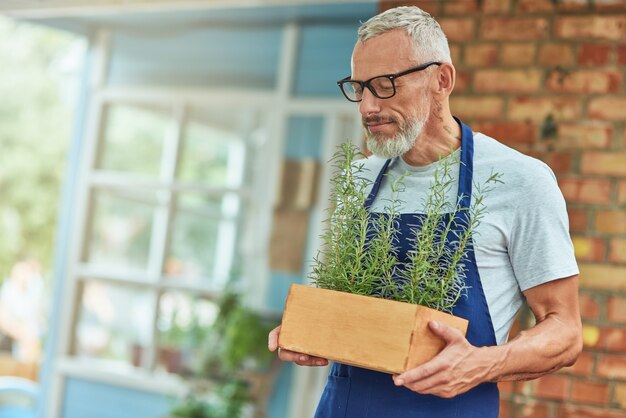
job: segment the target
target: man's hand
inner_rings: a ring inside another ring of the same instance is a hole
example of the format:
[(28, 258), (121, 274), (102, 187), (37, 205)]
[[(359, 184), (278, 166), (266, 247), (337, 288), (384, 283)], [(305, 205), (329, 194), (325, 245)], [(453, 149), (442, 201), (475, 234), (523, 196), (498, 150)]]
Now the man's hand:
[(415, 368), (393, 376), (394, 383), (398, 386), (404, 386), (411, 390), (421, 394), (430, 394), (445, 398), (450, 398), (467, 391), (485, 380), (486, 372), (490, 369), (489, 359), (485, 357), (484, 349), (473, 346), (468, 342), (461, 332), (454, 328), (431, 320), (429, 326), (433, 333), (444, 340), (446, 345), (442, 352), (431, 360)]
[(328, 360), (321, 358), (308, 355), (278, 348), (278, 339), (281, 327), (278, 326), (269, 333), (268, 340), (268, 347), (271, 352), (278, 350), (278, 356), (281, 360), (286, 361), (293, 362), (301, 366), (324, 366), (328, 365)]

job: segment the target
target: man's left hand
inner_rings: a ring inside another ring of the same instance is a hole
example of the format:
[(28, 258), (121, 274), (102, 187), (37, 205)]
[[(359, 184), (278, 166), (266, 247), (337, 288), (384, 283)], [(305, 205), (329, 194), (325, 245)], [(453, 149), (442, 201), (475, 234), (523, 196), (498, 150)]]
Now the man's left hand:
[(484, 355), (484, 348), (479, 348), (471, 345), (458, 329), (430, 320), (429, 326), (433, 333), (444, 340), (446, 345), (442, 352), (429, 361), (415, 368), (393, 376), (394, 383), (398, 386), (404, 386), (411, 390), (421, 394), (430, 394), (445, 398), (450, 398), (462, 393), (483, 382), (493, 363)]

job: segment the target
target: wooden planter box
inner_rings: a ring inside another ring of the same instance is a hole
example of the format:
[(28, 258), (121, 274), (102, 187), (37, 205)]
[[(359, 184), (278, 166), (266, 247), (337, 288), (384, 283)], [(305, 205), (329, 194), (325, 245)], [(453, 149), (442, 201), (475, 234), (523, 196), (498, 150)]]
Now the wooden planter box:
[(379, 371), (396, 374), (415, 367), (431, 359), (445, 347), (444, 341), (434, 335), (428, 327), (428, 321), (433, 320), (450, 325), (458, 329), (465, 335), (468, 323), (465, 319), (425, 307), (406, 303), (322, 289), (304, 285), (292, 284), (286, 302), (279, 339), (280, 348), (324, 358), (342, 363)]

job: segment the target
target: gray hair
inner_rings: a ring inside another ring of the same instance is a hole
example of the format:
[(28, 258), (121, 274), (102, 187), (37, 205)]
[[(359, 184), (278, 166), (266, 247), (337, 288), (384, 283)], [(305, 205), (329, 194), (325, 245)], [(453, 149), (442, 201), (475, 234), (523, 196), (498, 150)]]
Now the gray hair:
[(439, 24), (432, 16), (418, 7), (410, 6), (403, 6), (390, 9), (371, 18), (360, 26), (358, 32), (358, 40), (363, 42), (387, 32), (398, 29), (402, 29), (411, 37), (415, 50), (416, 57), (425, 61), (439, 61), (448, 63), (452, 63), (448, 41)]

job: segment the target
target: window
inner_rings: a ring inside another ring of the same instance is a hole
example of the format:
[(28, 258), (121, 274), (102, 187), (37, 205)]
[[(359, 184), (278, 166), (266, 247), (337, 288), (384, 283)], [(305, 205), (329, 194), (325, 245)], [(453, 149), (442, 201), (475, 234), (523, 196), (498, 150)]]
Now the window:
[(77, 276), (78, 303), (71, 331), (70, 355), (104, 362), (117, 369), (141, 368), (182, 374), (198, 368), (199, 354), (194, 351), (194, 332), (210, 326), (217, 313), (216, 299), (225, 286), (242, 280), (243, 268), (240, 262), (246, 250), (240, 244), (248, 212), (254, 206), (250, 189), (254, 183), (253, 149), (266, 134), (269, 119), (263, 111), (253, 108), (237, 110), (203, 106), (182, 102), (174, 106), (154, 103), (107, 101), (102, 107), (100, 128), (95, 139), (93, 166), (87, 170), (85, 220)]

